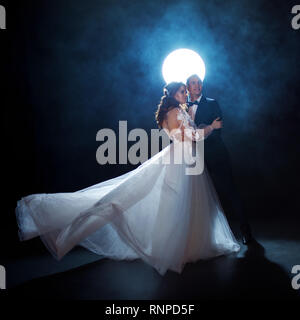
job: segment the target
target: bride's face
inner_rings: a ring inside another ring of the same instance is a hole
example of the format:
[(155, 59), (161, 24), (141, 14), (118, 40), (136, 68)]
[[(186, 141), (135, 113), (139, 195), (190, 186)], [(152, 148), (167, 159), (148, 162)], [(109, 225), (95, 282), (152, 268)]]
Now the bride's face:
[(182, 104), (186, 103), (187, 99), (187, 95), (186, 88), (185, 86), (181, 86), (178, 90), (174, 96), (175, 99), (181, 104)]

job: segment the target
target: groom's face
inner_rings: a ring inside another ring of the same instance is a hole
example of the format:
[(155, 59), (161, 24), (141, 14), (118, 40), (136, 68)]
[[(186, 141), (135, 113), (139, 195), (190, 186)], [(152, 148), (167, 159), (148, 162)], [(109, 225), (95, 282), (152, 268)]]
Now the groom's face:
[(199, 96), (201, 95), (202, 89), (202, 82), (199, 78), (195, 76), (196, 77), (192, 77), (189, 81), (188, 90), (190, 95), (194, 97)]

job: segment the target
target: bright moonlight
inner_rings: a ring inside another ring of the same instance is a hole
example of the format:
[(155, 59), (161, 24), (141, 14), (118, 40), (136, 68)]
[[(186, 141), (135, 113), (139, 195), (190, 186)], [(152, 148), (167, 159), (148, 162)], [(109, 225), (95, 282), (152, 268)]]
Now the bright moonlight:
[(179, 49), (170, 53), (165, 59), (163, 63), (162, 72), (164, 80), (167, 84), (173, 81), (180, 82), (186, 82), (187, 78), (193, 74), (197, 74), (203, 82), (205, 75), (205, 66), (204, 62), (198, 53), (192, 50), (188, 49)]

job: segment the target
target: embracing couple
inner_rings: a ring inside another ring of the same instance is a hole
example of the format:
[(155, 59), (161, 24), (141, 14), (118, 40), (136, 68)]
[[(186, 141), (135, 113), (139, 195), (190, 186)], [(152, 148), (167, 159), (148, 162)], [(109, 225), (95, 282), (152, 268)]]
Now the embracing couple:
[[(186, 83), (172, 82), (164, 87), (164, 92), (155, 115), (158, 126), (166, 131), (173, 142), (135, 169), (117, 177), (107, 180), (75, 192), (34, 194), (25, 196), (17, 202), (16, 212), (20, 240), (26, 240), (39, 236), (53, 256), (59, 260), (75, 246), (80, 245), (91, 251), (104, 257), (119, 260), (141, 259), (152, 266), (163, 276), (168, 269), (180, 273), (187, 262), (193, 262), (239, 251), (240, 247), (231, 230), (224, 213), (232, 212), (239, 218), (243, 244), (248, 244), (252, 239), (251, 232), (232, 175), (228, 152), (221, 138), (222, 114), (217, 102), (202, 95), (202, 82), (196, 74), (188, 78)], [(189, 165), (185, 163), (164, 162), (159, 160), (174, 154), (175, 145), (185, 146), (188, 139), (195, 146), (198, 141), (205, 140), (204, 169), (199, 175), (187, 175), (185, 170)], [(187, 101), (187, 90), (191, 101)]]
[(226, 208), (225, 212), (230, 212), (239, 221), (243, 244), (249, 244), (254, 240), (251, 233), (251, 229), (246, 217), (242, 202), (234, 181), (229, 153), (221, 137), (221, 128), (223, 127), (222, 112), (216, 100), (203, 96), (202, 92), (203, 86), (202, 81), (198, 75), (194, 74), (187, 79), (186, 84), (179, 82), (173, 82), (165, 86), (164, 91), (165, 95), (163, 97), (156, 113), (156, 117), (159, 127), (166, 129), (168, 133), (179, 125), (175, 119), (175, 125), (169, 125), (173, 123), (179, 109), (175, 109), (171, 111), (176, 103), (185, 106), (188, 116), (189, 124), (196, 128), (204, 128), (205, 147), (205, 151), (204, 155), (206, 168), (208, 171), (222, 204)]

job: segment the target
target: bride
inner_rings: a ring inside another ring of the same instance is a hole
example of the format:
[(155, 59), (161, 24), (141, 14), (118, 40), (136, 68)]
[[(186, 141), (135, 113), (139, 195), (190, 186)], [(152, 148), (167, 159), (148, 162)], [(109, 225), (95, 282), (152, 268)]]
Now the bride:
[(201, 174), (191, 175), (186, 174), (186, 169), (190, 164), (161, 161), (167, 158), (171, 159), (176, 147), (188, 145), (191, 141), (196, 145), (214, 130), (220, 129), (220, 121), (215, 120), (211, 125), (203, 125), (199, 131), (184, 108), (187, 98), (185, 84), (173, 82), (164, 88), (164, 94), (156, 112), (156, 118), (159, 128), (163, 128), (173, 142), (134, 170), (117, 177), (75, 192), (55, 193), (43, 193), (28, 195), (19, 200), (15, 211), (19, 230), (19, 237), (21, 241), (39, 236), (52, 255), (59, 260), (78, 244), (101, 256), (117, 260), (126, 260), (141, 259), (152, 266), (163, 276), (168, 269), (176, 272), (181, 273), (186, 263), (237, 252), (240, 248), (227, 222), (213, 185), (205, 167)]

